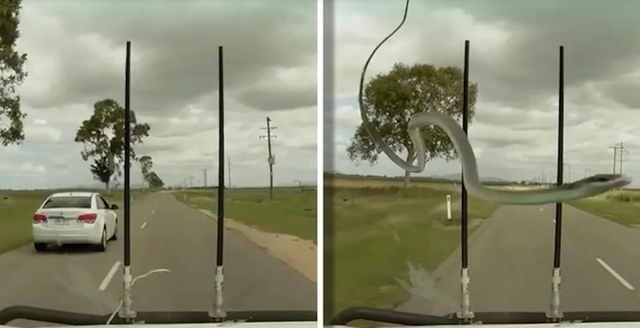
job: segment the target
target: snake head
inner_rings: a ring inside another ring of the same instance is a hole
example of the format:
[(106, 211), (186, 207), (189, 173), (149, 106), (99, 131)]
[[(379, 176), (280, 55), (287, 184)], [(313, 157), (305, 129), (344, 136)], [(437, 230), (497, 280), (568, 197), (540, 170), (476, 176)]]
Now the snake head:
[(628, 185), (632, 182), (631, 178), (625, 175), (615, 174), (599, 174), (576, 181), (562, 186), (563, 188), (574, 189), (582, 189), (586, 193), (587, 197), (593, 196), (614, 189), (621, 188)]

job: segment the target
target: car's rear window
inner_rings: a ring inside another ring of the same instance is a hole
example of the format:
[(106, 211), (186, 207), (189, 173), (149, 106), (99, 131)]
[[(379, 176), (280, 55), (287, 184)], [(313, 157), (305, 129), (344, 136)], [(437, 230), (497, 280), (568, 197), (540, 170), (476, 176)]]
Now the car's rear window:
[(60, 208), (82, 208), (91, 209), (91, 197), (83, 196), (82, 197), (78, 196), (58, 196), (56, 197), (52, 197), (48, 199), (42, 207), (43, 209)]

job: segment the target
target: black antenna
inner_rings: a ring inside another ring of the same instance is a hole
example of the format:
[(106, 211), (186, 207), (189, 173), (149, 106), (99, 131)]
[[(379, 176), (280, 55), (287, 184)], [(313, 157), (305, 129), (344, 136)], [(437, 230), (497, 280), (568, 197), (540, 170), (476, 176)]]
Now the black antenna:
[(130, 100), (130, 82), (131, 50), (131, 42), (127, 40), (126, 45), (125, 78), (124, 121), (124, 190), (124, 257), (123, 280), (123, 299), (122, 310), (120, 313), (120, 317), (127, 321), (132, 323), (135, 318), (135, 313), (132, 309), (131, 284), (132, 284), (131, 263), (131, 243), (130, 196), (130, 135), (131, 131)]
[[(470, 321), (474, 316), (470, 309), (469, 279), (468, 266), (468, 198), (467, 191), (465, 186), (463, 173), (461, 173), (461, 309), (457, 314), (459, 319)], [(470, 45), (470, 40), (465, 40), (464, 57), (463, 88), (462, 129), (468, 135), (469, 101), (468, 97), (469, 89), (469, 67)]]
[(124, 138), (124, 208), (124, 266), (126, 267), (131, 265), (130, 214), (130, 133), (130, 126), (131, 122), (130, 111), (130, 55), (131, 43), (127, 41), (126, 46), (125, 81), (124, 118), (124, 129), (125, 133)]
[(219, 135), (218, 168), (218, 197), (217, 220), (217, 249), (215, 284), (215, 299), (213, 303), (213, 307), (209, 314), (212, 320), (216, 322), (222, 322), (226, 317), (226, 312), (222, 309), (223, 301), (223, 295), (222, 286), (224, 278), (223, 270), (224, 224), (224, 199), (225, 180), (224, 175), (225, 171), (224, 140), (224, 89), (223, 66), (223, 47), (219, 45), (218, 52), (219, 77), (218, 81), (219, 87)]
[[(560, 307), (560, 291), (559, 291), (561, 279), (560, 269), (561, 249), (562, 215), (562, 203), (556, 203), (555, 210), (555, 229), (554, 256), (552, 276), (552, 292), (550, 308), (550, 312), (547, 314), (548, 318), (559, 321), (563, 316)], [(563, 175), (564, 127), (564, 46), (559, 46), (559, 59), (558, 112), (558, 133), (557, 156), (557, 186), (563, 185)]]

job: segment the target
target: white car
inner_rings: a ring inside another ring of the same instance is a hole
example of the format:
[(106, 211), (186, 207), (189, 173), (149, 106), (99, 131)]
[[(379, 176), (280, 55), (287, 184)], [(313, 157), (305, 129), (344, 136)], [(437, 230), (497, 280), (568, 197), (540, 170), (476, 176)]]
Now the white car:
[(62, 245), (67, 244), (88, 244), (95, 245), (99, 251), (105, 251), (107, 247), (107, 241), (117, 239), (118, 219), (116, 212), (118, 206), (114, 204), (109, 205), (102, 195), (92, 192), (66, 192), (51, 194), (35, 213), (33, 217), (32, 231), (35, 249), (39, 252), (45, 251), (48, 244)]

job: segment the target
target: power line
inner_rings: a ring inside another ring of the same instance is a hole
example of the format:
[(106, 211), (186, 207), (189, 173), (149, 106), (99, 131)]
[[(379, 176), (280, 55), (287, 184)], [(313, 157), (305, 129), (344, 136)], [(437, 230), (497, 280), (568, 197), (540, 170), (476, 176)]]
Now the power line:
[(268, 147), (268, 159), (270, 179), (270, 199), (273, 199), (273, 166), (275, 163), (275, 158), (272, 154), (271, 140), (277, 138), (277, 136), (271, 134), (271, 131), (277, 129), (277, 127), (273, 127), (269, 124), (271, 124), (271, 119), (267, 116), (266, 121), (267, 126), (260, 129), (267, 130), (267, 135), (261, 135), (259, 139), (266, 139)]
[(623, 167), (622, 165), (624, 161), (623, 159), (623, 155), (624, 153), (628, 154), (628, 153), (627, 149), (623, 146), (623, 142), (620, 142), (620, 147), (619, 145), (620, 151), (620, 155), (619, 164), (620, 174), (624, 173), (623, 172), (622, 167)]
[[(624, 158), (624, 154), (630, 154), (624, 146), (622, 141), (614, 146), (608, 148), (613, 150), (613, 174), (616, 174), (616, 164), (620, 165), (619, 166), (619, 174), (622, 174), (623, 162), (625, 162)], [(619, 158), (618, 156), (618, 152), (620, 153)]]

